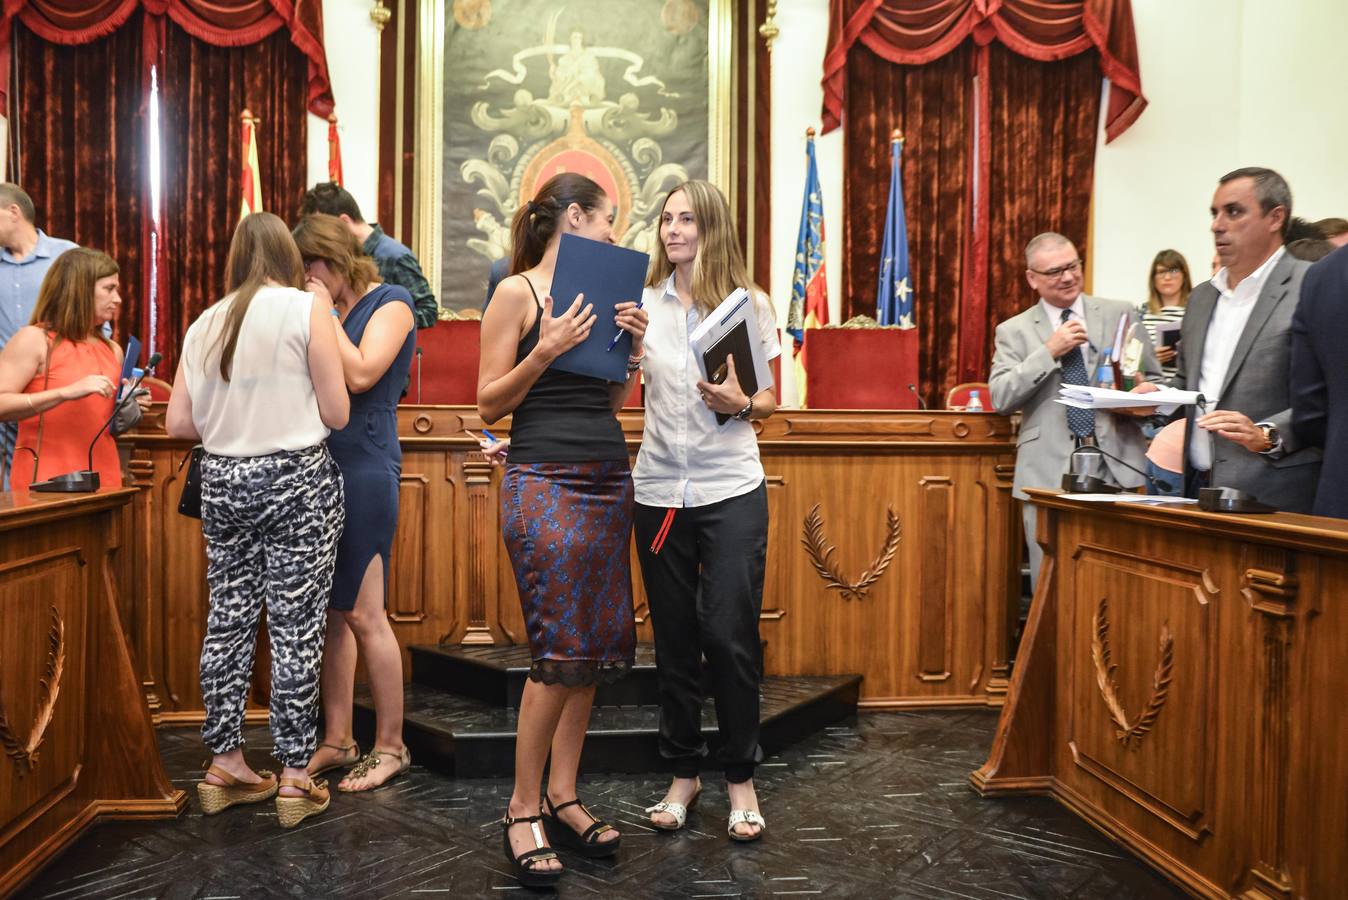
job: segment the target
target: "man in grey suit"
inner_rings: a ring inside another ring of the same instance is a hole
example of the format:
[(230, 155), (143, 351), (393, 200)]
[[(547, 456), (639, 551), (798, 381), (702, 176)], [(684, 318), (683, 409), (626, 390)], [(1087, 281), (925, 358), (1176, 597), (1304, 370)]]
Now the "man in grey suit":
[[(1137, 418), (1129, 412), (1075, 410), (1055, 402), (1062, 384), (1086, 384), (1099, 361), (1100, 348), (1112, 345), (1121, 318), (1133, 319), (1135, 307), (1129, 303), (1092, 297), (1082, 293), (1082, 262), (1073, 244), (1063, 235), (1050, 232), (1034, 237), (1026, 247), (1027, 279), (1041, 299), (1033, 306), (997, 326), (994, 359), (989, 380), (993, 405), (1000, 414), (1022, 413), (1012, 496), (1025, 501), (1025, 487), (1059, 488), (1071, 454), (1083, 438), (1092, 437), (1101, 449), (1128, 465), (1106, 458), (1107, 474), (1115, 484), (1132, 488), (1144, 483), (1139, 470), (1144, 469), (1146, 442)], [(1037, 583), (1042, 552), (1035, 538), (1035, 513), (1033, 505), (1022, 504), (1032, 583)], [(1144, 330), (1137, 329), (1143, 350), (1139, 376), (1147, 382), (1158, 380), (1162, 374)]]
[(1217, 254), (1222, 266), (1210, 282), (1197, 286), (1190, 296), (1181, 328), (1180, 361), (1174, 385), (1202, 393), (1208, 403), (1187, 433), (1185, 493), (1193, 498), (1206, 485), (1234, 487), (1284, 511), (1311, 512), (1322, 456), (1320, 449), (1302, 446), (1292, 428), (1290, 369), (1292, 340), (1291, 324), (1300, 296), (1301, 282), (1309, 264), (1289, 256), (1282, 245), (1292, 210), (1292, 197), (1286, 181), (1276, 172), (1262, 168), (1242, 168), (1221, 177), (1211, 205), (1212, 225)]

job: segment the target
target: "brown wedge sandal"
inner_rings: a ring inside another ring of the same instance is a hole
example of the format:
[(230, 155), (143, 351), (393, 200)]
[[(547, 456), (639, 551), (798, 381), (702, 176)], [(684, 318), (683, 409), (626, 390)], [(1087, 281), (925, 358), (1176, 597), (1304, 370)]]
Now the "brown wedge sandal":
[(341, 755), (340, 759), (313, 771), (308, 771), (309, 777), (317, 777), (330, 771), (354, 765), (360, 761), (360, 753), (358, 745), (354, 742), (346, 747), (322, 742), (318, 745), (319, 749), (325, 748), (338, 751)]
[(291, 828), (301, 823), (304, 819), (325, 811), (330, 806), (330, 795), (325, 781), (320, 779), (281, 778), (280, 787), (293, 787), (305, 792), (304, 796), (288, 796), (277, 794), (276, 805), (279, 822), (283, 828)]
[(219, 766), (211, 765), (206, 772), (215, 776), (225, 783), (220, 785), (204, 781), (197, 783), (197, 792), (204, 815), (215, 815), (234, 805), (257, 803), (269, 799), (277, 793), (278, 786), (275, 774), (261, 769), (257, 774), (263, 779), (256, 783), (243, 782)]

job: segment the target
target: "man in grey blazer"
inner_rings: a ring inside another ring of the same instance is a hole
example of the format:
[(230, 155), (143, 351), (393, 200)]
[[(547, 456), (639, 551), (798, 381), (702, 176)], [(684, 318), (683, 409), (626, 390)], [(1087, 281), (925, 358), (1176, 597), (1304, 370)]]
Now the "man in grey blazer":
[(1185, 493), (1193, 498), (1202, 486), (1229, 486), (1251, 493), (1263, 502), (1286, 511), (1311, 512), (1322, 456), (1320, 449), (1302, 446), (1291, 426), (1291, 325), (1308, 263), (1292, 258), (1282, 247), (1292, 208), (1290, 188), (1278, 173), (1264, 168), (1243, 168), (1221, 177), (1211, 206), (1212, 230), (1221, 267), (1212, 280), (1193, 289), (1181, 327), (1180, 359), (1175, 386), (1201, 392), (1207, 401), (1204, 413), (1191, 420), (1186, 447)]
[[(1137, 417), (1123, 411), (1076, 411), (1055, 402), (1063, 383), (1086, 383), (1099, 361), (1100, 349), (1112, 345), (1121, 318), (1133, 319), (1135, 307), (1129, 303), (1092, 297), (1082, 293), (1083, 265), (1073, 244), (1063, 235), (1049, 232), (1033, 238), (1026, 247), (1027, 279), (1041, 299), (1033, 306), (997, 326), (994, 359), (989, 380), (993, 405), (1000, 414), (1022, 413), (1012, 496), (1025, 501), (1025, 487), (1058, 488), (1080, 437), (1092, 435), (1101, 450), (1124, 461), (1128, 466), (1106, 458), (1107, 473), (1114, 483), (1131, 489), (1144, 483), (1139, 471), (1145, 467), (1146, 442)], [(1037, 582), (1042, 553), (1035, 538), (1035, 508), (1026, 502), (1022, 508), (1033, 583)], [(1138, 374), (1147, 382), (1159, 380), (1162, 374), (1144, 330), (1137, 329), (1144, 350)]]

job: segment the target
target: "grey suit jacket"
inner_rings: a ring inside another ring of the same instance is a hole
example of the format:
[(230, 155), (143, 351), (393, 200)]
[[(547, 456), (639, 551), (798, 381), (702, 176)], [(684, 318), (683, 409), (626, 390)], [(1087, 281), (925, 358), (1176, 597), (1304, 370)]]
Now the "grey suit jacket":
[[(1300, 297), (1301, 282), (1310, 264), (1285, 254), (1268, 277), (1238, 341), (1215, 408), (1242, 412), (1256, 422), (1275, 425), (1284, 443), (1282, 452), (1272, 456), (1254, 453), (1226, 439), (1214, 436), (1210, 484), (1237, 488), (1255, 495), (1259, 500), (1289, 512), (1311, 512), (1322, 456), (1321, 449), (1301, 446), (1292, 428), (1290, 373), (1291, 351), (1291, 322)], [(1206, 335), (1221, 294), (1209, 281), (1193, 289), (1181, 327), (1180, 361), (1174, 383), (1177, 387), (1198, 390)], [(1190, 441), (1197, 430), (1190, 428)]]
[[(1059, 488), (1075, 443), (1066, 419), (1066, 407), (1053, 401), (1059, 396), (1062, 375), (1060, 361), (1053, 358), (1045, 344), (1059, 325), (1048, 318), (1038, 301), (1030, 308), (997, 326), (994, 360), (989, 380), (993, 405), (1000, 414), (1022, 413), (1012, 495), (1023, 500), (1025, 487)], [(1134, 304), (1082, 295), (1089, 343), (1082, 347), (1087, 372), (1092, 374), (1100, 356), (1099, 348), (1112, 343), (1121, 316), (1136, 321)], [(1146, 441), (1137, 418), (1106, 412), (1096, 412), (1095, 434), (1100, 448), (1139, 469), (1145, 469)], [(1145, 347), (1141, 373), (1148, 381), (1160, 381), (1161, 371), (1145, 331), (1139, 333)], [(1106, 463), (1116, 484), (1134, 488), (1144, 483), (1141, 475), (1108, 459)]]

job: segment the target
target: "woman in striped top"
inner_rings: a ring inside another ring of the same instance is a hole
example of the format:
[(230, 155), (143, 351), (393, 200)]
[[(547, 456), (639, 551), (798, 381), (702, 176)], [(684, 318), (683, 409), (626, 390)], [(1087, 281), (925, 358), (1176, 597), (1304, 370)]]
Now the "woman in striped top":
[(1139, 312), (1164, 373), (1168, 378), (1176, 373), (1176, 349), (1172, 346), (1165, 346), (1160, 338), (1158, 326), (1164, 323), (1181, 321), (1192, 287), (1190, 274), (1185, 258), (1177, 250), (1167, 249), (1159, 252), (1154, 259), (1149, 272), (1149, 296), (1147, 302), (1141, 305)]

